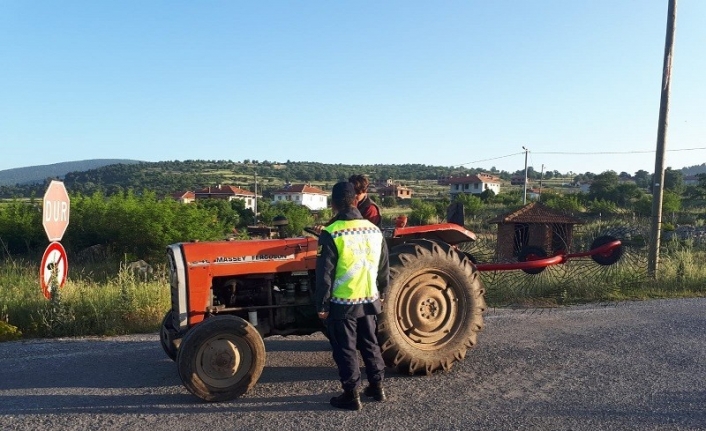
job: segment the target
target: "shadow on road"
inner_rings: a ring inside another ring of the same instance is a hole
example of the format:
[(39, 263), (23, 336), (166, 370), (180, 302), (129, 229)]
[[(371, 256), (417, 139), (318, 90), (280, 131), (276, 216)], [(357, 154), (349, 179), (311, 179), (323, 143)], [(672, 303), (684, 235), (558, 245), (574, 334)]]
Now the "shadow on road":
[(107, 413), (175, 413), (174, 406), (182, 413), (189, 413), (188, 405), (194, 406), (194, 412), (205, 412), (204, 408), (221, 408), (225, 404), (243, 411), (253, 410), (292, 411), (328, 409), (328, 397), (319, 393), (338, 378), (337, 371), (331, 362), (318, 360), (310, 366), (292, 366), (282, 365), (294, 352), (306, 355), (312, 352), (321, 352), (317, 357), (330, 358), (328, 341), (289, 337), (285, 339), (265, 340), (267, 354), (280, 357), (273, 366), (266, 365), (256, 387), (263, 387), (262, 392), (270, 392), (266, 386), (310, 381), (318, 396), (314, 399), (309, 395), (263, 397), (253, 395), (254, 390), (239, 399), (226, 403), (208, 404), (188, 393), (181, 383), (175, 362), (166, 357), (157, 340), (131, 341), (117, 341), (109, 339), (77, 340), (44, 340), (40, 342), (16, 342), (0, 344), (0, 415), (12, 415), (58, 413)]

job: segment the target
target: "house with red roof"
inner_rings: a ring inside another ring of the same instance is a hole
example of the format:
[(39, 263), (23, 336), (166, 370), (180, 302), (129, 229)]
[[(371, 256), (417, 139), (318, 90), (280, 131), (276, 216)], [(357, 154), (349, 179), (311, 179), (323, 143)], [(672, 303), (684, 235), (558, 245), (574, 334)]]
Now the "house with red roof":
[(305, 206), (311, 210), (317, 211), (328, 207), (328, 193), (316, 187), (306, 184), (286, 184), (282, 189), (278, 190), (273, 193), (273, 203), (275, 204), (281, 202), (293, 202), (297, 204)]
[(172, 193), (171, 198), (181, 203), (187, 204), (192, 202), (195, 200), (195, 196), (194, 192), (190, 191), (186, 191), (182, 192)]
[(453, 177), (449, 178), (449, 191), (452, 200), (458, 193), (471, 194), (480, 194), (487, 190), (492, 190), (495, 194), (499, 194), (501, 182), (499, 178), (489, 174), (483, 173), (476, 174), (468, 174), (465, 176)]
[(256, 198), (255, 193), (235, 186), (218, 184), (217, 186), (211, 187), (210, 186), (194, 192), (195, 198), (196, 200), (205, 199), (224, 199), (230, 201), (237, 199), (243, 200), (245, 203), (245, 208), (248, 209), (255, 210), (256, 204), (255, 200)]

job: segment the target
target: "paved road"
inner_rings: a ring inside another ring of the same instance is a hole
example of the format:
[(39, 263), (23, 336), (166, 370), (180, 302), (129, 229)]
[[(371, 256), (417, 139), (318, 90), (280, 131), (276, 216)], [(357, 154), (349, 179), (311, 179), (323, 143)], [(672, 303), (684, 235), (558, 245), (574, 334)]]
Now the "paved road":
[(267, 338), (267, 365), (255, 389), (236, 401), (213, 404), (202, 402), (183, 389), (174, 365), (163, 353), (156, 334), (97, 339), (67, 339), (0, 343), (0, 430), (227, 430), (353, 429), (360, 430), (624, 430), (705, 430), (706, 422), (706, 299), (685, 299), (572, 307), (556, 310), (489, 310), (479, 345), (449, 372), (427, 376), (402, 376), (389, 373), (387, 383), (390, 401), (386, 403), (365, 402), (362, 412), (335, 411), (327, 400), (338, 392), (337, 375), (324, 336)]

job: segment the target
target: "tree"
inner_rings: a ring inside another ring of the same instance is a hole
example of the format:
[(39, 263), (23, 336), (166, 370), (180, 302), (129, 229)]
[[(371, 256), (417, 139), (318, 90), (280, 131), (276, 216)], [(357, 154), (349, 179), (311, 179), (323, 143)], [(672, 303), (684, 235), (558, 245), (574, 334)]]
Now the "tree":
[[(673, 192), (664, 190), (662, 204), (662, 215), (672, 214), (681, 210), (681, 196)], [(633, 208), (638, 215), (646, 217), (651, 216), (653, 203), (653, 196), (643, 195), (634, 203)]]
[(492, 202), (494, 197), (496, 196), (496, 194), (493, 190), (489, 189), (487, 189), (480, 193), (479, 197), (481, 201), (485, 203)]
[(450, 199), (446, 197), (442, 198), (442, 199), (434, 201), (433, 204), (435, 208), (437, 217), (441, 220), (445, 220), (447, 215), (447, 211), (449, 207), (450, 203)]
[(639, 170), (635, 173), (634, 178), (634, 180), (637, 186), (641, 188), (649, 188), (650, 184), (650, 175), (647, 171), (643, 170)]
[(666, 189), (663, 195), (662, 206), (662, 214), (669, 214), (678, 212), (681, 208), (681, 196), (674, 192), (667, 190)]
[[(240, 214), (233, 205), (237, 200), (231, 201), (223, 199), (201, 199), (196, 201), (197, 206), (205, 209), (208, 211), (215, 212), (217, 219), (226, 226), (233, 229), (240, 225)], [(241, 200), (241, 206), (244, 210), (244, 205)]]
[(584, 183), (593, 180), (593, 179), (596, 175), (590, 172), (585, 172), (587, 173), (575, 175), (573, 179), (574, 183)]
[(554, 194), (545, 198), (543, 195), (543, 203), (548, 207), (556, 210), (573, 213), (577, 213), (583, 211), (583, 206), (579, 200), (579, 198), (576, 194), (567, 195)]
[(430, 203), (422, 201), (418, 199), (412, 199), (410, 205), (412, 210), (409, 217), (410, 222), (420, 225), (429, 224), (432, 218), (436, 216), (436, 210), (434, 206)]
[(619, 209), (615, 203), (602, 199), (598, 199), (590, 202), (589, 205), (589, 212), (602, 216), (607, 215), (613, 215), (619, 213)]
[(697, 185), (690, 185), (686, 186), (684, 194), (682, 195), (685, 200), (693, 202), (706, 198), (706, 190), (702, 189)]
[(46, 237), (42, 225), (42, 211), (37, 205), (15, 200), (5, 205), (0, 206), (0, 245), (3, 251), (13, 253), (28, 253), (46, 242)]
[(163, 259), (165, 247), (173, 243), (196, 240), (210, 240), (223, 239), (229, 230), (218, 219), (217, 211), (190, 204), (181, 204), (171, 199), (160, 200), (152, 192), (139, 195), (129, 191), (124, 193), (107, 197), (97, 192), (88, 197), (81, 195), (72, 196), (71, 209), (71, 225), (66, 234), (64, 242), (67, 248), (77, 251), (99, 244), (110, 247), (114, 253), (127, 259)]
[(701, 174), (697, 174), (698, 182), (698, 187), (703, 189), (706, 190), (706, 173), (699, 173)]
[(287, 236), (298, 236), (302, 234), (304, 227), (315, 225), (314, 217), (309, 209), (305, 206), (297, 204), (293, 202), (282, 201), (275, 204), (269, 205), (264, 208), (260, 211), (260, 219), (263, 224), (271, 226), (275, 217), (282, 216), (286, 217), (288, 223), (285, 229)]
[(611, 201), (615, 202), (619, 206), (627, 208), (632, 206), (633, 202), (641, 198), (645, 194), (636, 184), (632, 183), (622, 183), (617, 185), (613, 191)]
[(685, 189), (684, 196), (685, 199), (696, 200), (704, 199), (706, 196), (706, 173), (703, 173), (695, 175), (698, 179), (698, 183), (694, 185), (687, 186)]
[(231, 208), (238, 216), (238, 222), (234, 224), (236, 227), (241, 228), (251, 225), (255, 224), (255, 215), (253, 210), (245, 207), (245, 201), (241, 199), (235, 199), (231, 201), (230, 200)]
[(472, 215), (479, 214), (483, 207), (483, 202), (480, 197), (470, 194), (459, 193), (454, 197), (454, 202), (462, 202), (464, 209), (464, 213), (467, 215)]
[(633, 208), (636, 214), (643, 217), (650, 217), (652, 210), (652, 196), (644, 195), (633, 204)]
[(493, 202), (496, 203), (507, 206), (514, 206), (521, 205), (523, 201), (522, 194), (522, 190), (514, 190), (507, 193), (501, 193), (493, 198)]
[(393, 196), (387, 196), (382, 199), (381, 206), (385, 208), (393, 208), (397, 206), (397, 199)]
[(671, 191), (679, 195), (683, 194), (685, 190), (684, 177), (683, 173), (679, 171), (672, 170), (671, 168), (666, 168), (664, 175), (664, 186), (665, 190)]
[(613, 192), (617, 186), (619, 182), (618, 176), (615, 171), (609, 170), (595, 176), (589, 190), (589, 198), (596, 200), (612, 200), (613, 196)]

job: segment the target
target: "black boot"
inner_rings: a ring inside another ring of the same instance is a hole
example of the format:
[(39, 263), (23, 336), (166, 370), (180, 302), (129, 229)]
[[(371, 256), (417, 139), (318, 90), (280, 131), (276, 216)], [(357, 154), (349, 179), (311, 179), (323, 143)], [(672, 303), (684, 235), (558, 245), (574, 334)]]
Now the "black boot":
[(357, 390), (345, 390), (342, 394), (337, 397), (332, 397), (330, 401), (331, 405), (337, 408), (352, 410), (360, 410), (362, 407), (359, 394)]
[(382, 402), (386, 400), (386, 395), (383, 387), (382, 382), (377, 382), (379, 383), (371, 384), (365, 388), (364, 393), (367, 397), (372, 397), (375, 401)]

